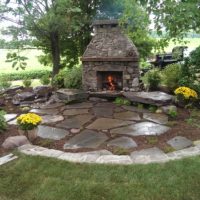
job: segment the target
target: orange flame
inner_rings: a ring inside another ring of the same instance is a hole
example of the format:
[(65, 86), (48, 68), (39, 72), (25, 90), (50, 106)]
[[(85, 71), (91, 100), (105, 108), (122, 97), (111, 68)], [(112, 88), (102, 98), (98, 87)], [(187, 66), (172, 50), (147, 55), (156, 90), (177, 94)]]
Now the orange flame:
[(113, 82), (113, 77), (112, 76), (108, 76), (109, 88), (109, 90), (113, 91), (114, 89), (115, 91), (115, 86)]

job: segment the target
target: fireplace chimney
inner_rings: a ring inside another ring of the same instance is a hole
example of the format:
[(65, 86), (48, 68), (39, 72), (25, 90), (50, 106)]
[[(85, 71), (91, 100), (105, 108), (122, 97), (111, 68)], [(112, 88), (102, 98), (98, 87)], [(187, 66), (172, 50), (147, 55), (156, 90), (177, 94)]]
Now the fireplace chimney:
[(96, 91), (107, 90), (104, 87), (104, 81), (106, 77), (111, 76), (116, 82), (116, 86), (117, 90), (138, 91), (139, 87), (139, 55), (137, 49), (133, 43), (123, 32), (117, 20), (98, 20), (93, 22), (94, 35), (91, 41), (81, 59), (83, 64), (83, 87), (85, 90)]

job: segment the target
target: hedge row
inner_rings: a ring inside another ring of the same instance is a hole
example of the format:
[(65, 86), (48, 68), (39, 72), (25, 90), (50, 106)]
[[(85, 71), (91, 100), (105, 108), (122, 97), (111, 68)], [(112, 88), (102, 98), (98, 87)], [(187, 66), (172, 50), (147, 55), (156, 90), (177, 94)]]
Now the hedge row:
[(47, 74), (51, 75), (50, 74), (51, 72), (47, 70), (35, 70), (31, 71), (25, 71), (10, 73), (6, 73), (0, 74), (0, 79), (3, 78), (5, 78), (10, 81), (18, 80), (31, 79), (39, 79), (43, 76)]

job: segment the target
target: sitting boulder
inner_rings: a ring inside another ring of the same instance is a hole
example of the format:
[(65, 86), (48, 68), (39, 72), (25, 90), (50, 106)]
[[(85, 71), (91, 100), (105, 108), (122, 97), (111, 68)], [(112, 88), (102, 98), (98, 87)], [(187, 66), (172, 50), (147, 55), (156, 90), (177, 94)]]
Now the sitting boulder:
[(20, 93), (14, 96), (14, 99), (21, 101), (31, 101), (35, 99), (35, 94), (32, 92), (23, 92), (21, 93)]
[(34, 91), (34, 95), (35, 93), (36, 98), (40, 98), (45, 97), (46, 99), (52, 95), (53, 88), (51, 86), (47, 86), (43, 85), (45, 86), (38, 86), (33, 89)]
[(14, 136), (12, 137), (8, 137), (4, 142), (2, 145), (3, 148), (6, 149), (14, 149), (18, 147), (26, 144), (30, 144), (30, 143), (27, 138), (26, 136)]

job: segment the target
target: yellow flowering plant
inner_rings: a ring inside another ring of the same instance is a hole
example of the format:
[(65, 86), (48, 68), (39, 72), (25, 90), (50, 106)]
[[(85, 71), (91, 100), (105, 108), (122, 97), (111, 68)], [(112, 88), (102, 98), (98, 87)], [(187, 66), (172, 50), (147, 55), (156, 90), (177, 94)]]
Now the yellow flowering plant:
[(188, 105), (193, 105), (193, 103), (194, 103), (197, 98), (198, 100), (198, 95), (196, 91), (188, 87), (180, 87), (178, 88), (174, 91), (174, 92), (176, 96), (176, 101), (179, 105), (180, 106), (182, 107)]
[(198, 97), (197, 93), (195, 93), (197, 92), (193, 90), (188, 87), (180, 87), (175, 90), (175, 95), (181, 95), (186, 99), (193, 98), (197, 99)]
[(26, 113), (28, 114), (23, 114), (18, 117), (17, 120), (17, 124), (18, 124), (20, 129), (25, 130), (31, 130), (35, 128), (42, 122), (42, 118), (38, 115), (33, 113)]

